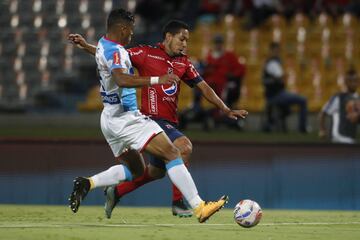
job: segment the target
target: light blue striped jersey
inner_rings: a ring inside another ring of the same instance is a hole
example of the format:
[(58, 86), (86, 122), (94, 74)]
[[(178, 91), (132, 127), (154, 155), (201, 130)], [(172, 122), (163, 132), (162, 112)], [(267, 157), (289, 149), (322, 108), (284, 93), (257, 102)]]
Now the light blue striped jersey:
[(138, 109), (137, 105), (136, 92), (135, 88), (122, 88), (118, 86), (112, 78), (112, 70), (117, 68), (126, 69), (126, 73), (133, 75), (134, 73), (132, 65), (130, 60), (129, 55), (125, 48), (121, 45), (103, 36), (99, 41), (97, 47), (95, 56), (99, 75), (100, 79), (100, 93), (103, 100), (104, 107), (104, 111), (108, 112), (112, 115), (117, 115), (123, 112), (136, 110)]

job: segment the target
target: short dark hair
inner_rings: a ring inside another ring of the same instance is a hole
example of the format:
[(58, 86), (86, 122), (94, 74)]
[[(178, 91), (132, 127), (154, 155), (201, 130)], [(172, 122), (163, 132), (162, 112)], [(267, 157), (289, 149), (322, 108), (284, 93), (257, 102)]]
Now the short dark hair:
[(108, 17), (107, 22), (107, 29), (109, 29), (115, 25), (115, 24), (122, 23), (134, 23), (135, 19), (133, 14), (131, 12), (124, 10), (126, 9), (118, 8), (120, 9), (115, 9), (111, 11)]
[(189, 26), (184, 22), (179, 20), (171, 20), (165, 25), (162, 32), (163, 34), (163, 39), (165, 39), (166, 35), (166, 33), (172, 33), (170, 34), (175, 35), (180, 32), (181, 29), (185, 29), (189, 30)]

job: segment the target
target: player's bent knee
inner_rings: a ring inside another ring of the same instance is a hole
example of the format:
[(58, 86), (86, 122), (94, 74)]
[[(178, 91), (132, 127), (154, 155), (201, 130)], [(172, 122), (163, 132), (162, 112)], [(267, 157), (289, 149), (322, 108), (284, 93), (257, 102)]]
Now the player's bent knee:
[(161, 151), (161, 156), (163, 159), (165, 163), (166, 163), (175, 159), (179, 158), (181, 156), (180, 153), (179, 149), (172, 144), (172, 143), (164, 146), (162, 146)]
[(161, 159), (166, 163), (180, 157), (180, 152), (178, 148), (172, 143), (164, 133), (160, 133), (150, 141), (146, 147), (146, 150), (150, 153)]
[(184, 137), (179, 138), (174, 141), (174, 145), (179, 149), (182, 157), (185, 162), (188, 162), (192, 153), (193, 147), (191, 142), (187, 137), (183, 136)]

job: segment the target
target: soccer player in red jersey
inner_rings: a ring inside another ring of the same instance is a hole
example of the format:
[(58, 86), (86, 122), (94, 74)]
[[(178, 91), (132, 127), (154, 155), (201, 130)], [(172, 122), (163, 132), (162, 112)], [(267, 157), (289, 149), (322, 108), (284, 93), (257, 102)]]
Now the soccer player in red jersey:
[[(224, 102), (219, 98), (213, 90), (202, 78), (196, 70), (185, 53), (189, 36), (189, 28), (187, 24), (178, 20), (173, 20), (166, 24), (163, 30), (163, 42), (159, 43), (155, 46), (141, 45), (128, 49), (132, 64), (138, 71), (140, 76), (156, 76), (171, 73), (178, 75), (181, 80), (191, 87), (197, 86), (207, 100), (221, 110), (230, 118), (237, 119), (238, 117), (245, 118), (248, 112), (244, 110), (233, 110), (226, 106)], [(176, 147), (178, 147), (185, 162), (188, 166), (192, 148), (191, 141), (182, 133), (177, 128), (178, 121), (177, 112), (177, 107), (180, 84), (146, 86), (142, 88), (141, 109), (142, 113), (149, 116), (157, 122), (164, 130)], [(145, 170), (144, 175), (130, 182), (125, 182), (118, 185), (115, 189), (111, 187), (106, 189), (107, 200), (105, 208), (107, 217), (110, 218), (112, 211), (116, 204), (122, 196), (151, 181), (164, 177), (166, 172), (163, 162), (152, 155)], [(173, 215), (184, 216), (191, 216), (192, 213), (183, 201), (180, 191), (173, 184), (173, 205), (172, 209)], [(96, 46), (89, 44), (80, 34), (70, 34), (68, 38), (75, 45), (93, 55), (96, 50)]]

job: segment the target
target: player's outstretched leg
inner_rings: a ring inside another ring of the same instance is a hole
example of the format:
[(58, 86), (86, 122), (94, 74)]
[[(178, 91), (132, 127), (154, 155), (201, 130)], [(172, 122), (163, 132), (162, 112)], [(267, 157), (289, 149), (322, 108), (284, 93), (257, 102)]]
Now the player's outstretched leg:
[(89, 178), (77, 177), (74, 181), (73, 191), (72, 192), (69, 199), (69, 205), (72, 211), (75, 213), (77, 212), (82, 200), (83, 200), (91, 188), (92, 189), (99, 187), (103, 187), (110, 186), (117, 184), (122, 181), (132, 181), (132, 174), (128, 168), (124, 165), (120, 164), (121, 165), (116, 165), (109, 168), (109, 169), (99, 173)]
[(73, 184), (73, 190), (69, 198), (69, 206), (74, 213), (76, 213), (78, 210), (82, 200), (85, 198), (90, 189), (90, 181), (86, 178), (82, 177), (78, 177), (74, 179)]
[(199, 195), (195, 184), (193, 180), (191, 175), (185, 166), (180, 154), (179, 150), (172, 144), (168, 138), (164, 133), (160, 133), (150, 141), (146, 147), (146, 151), (150, 153), (158, 156), (162, 156), (165, 160), (166, 164), (165, 165), (167, 173), (173, 184), (180, 190), (184, 197), (193, 209), (200, 223), (204, 222), (210, 217), (223, 207), (228, 201), (228, 197), (224, 196), (217, 201), (213, 202), (205, 202), (201, 199)]
[(194, 212), (200, 223), (202, 223), (204, 222), (214, 214), (222, 208), (224, 207), (224, 206), (228, 201), (228, 196), (224, 195), (218, 201), (210, 202), (206, 202), (202, 201), (194, 210)]
[(166, 164), (167, 172), (171, 180), (181, 191), (183, 195), (193, 209), (196, 216), (201, 224), (204, 222), (223, 207), (228, 201), (228, 197), (226, 196), (221, 197), (218, 201), (210, 202), (206, 202), (201, 199), (199, 195), (194, 182), (190, 174), (180, 158), (174, 160), (169, 162)]
[(202, 223), (209, 219), (210, 217), (222, 208), (228, 201), (228, 197), (226, 196), (221, 197), (219, 200), (211, 202), (206, 202), (201, 199), (198, 193), (195, 185), (193, 181), (189, 172), (188, 172), (186, 167), (182, 164), (180, 158), (175, 160), (171, 161), (166, 165), (168, 172), (168, 174), (173, 183), (175, 183), (189, 203), (193, 209), (196, 217), (197, 217), (199, 222)]
[(118, 202), (119, 202), (120, 198), (116, 193), (116, 187), (112, 186), (108, 187), (106, 187), (104, 192), (105, 194), (106, 199), (104, 208), (106, 217), (109, 219), (111, 218), (112, 212)]

